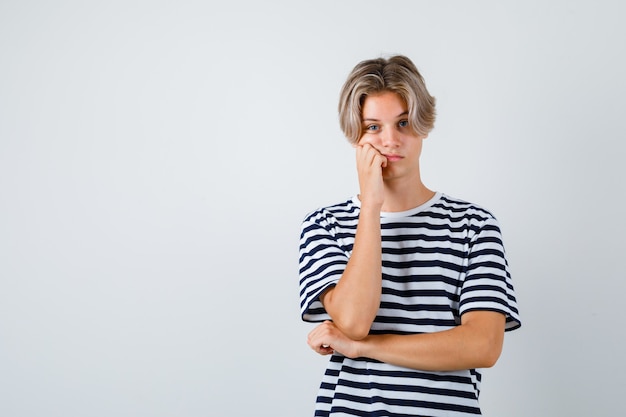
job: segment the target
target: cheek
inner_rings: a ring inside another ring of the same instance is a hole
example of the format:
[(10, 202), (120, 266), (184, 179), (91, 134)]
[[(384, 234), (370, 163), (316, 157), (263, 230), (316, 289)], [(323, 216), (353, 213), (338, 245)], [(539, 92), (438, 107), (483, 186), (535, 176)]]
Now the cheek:
[(361, 146), (365, 144), (369, 144), (373, 146), (377, 145), (376, 144), (376, 141), (373, 139), (371, 135), (364, 134), (359, 140), (357, 144)]

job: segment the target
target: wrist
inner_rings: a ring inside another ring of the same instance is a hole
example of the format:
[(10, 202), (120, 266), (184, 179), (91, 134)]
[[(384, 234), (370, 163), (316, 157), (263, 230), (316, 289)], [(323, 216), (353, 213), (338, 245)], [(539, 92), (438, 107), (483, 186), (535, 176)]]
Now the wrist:
[(361, 209), (365, 208), (369, 208), (380, 211), (385, 200), (382, 198), (371, 196), (367, 196), (362, 192), (357, 195), (360, 205)]
[(377, 203), (368, 201), (361, 201), (360, 208), (360, 216), (369, 215), (376, 217), (380, 217), (380, 215), (382, 207), (382, 201), (381, 203)]
[(355, 357), (365, 357), (373, 359), (371, 355), (369, 347), (371, 344), (372, 336), (369, 335), (364, 338), (360, 340), (354, 342), (354, 347)]

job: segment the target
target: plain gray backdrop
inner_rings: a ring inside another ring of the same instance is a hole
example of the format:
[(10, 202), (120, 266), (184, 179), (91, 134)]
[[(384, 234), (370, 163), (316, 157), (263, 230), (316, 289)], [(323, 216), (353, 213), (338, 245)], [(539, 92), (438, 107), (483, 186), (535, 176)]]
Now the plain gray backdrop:
[(619, 1), (228, 1), (55, 1), (0, 0), (0, 415), (4, 417), (137, 416), (162, 417), (237, 416), (310, 417), (326, 360), (309, 350), (304, 340), (312, 325), (300, 321), (297, 268), (299, 224), (308, 211), (358, 193), (353, 152), (338, 128), (336, 105), (341, 84), (357, 61), (400, 52), (416, 62), (438, 104), (438, 120), (422, 151), (423, 178), (429, 187), (488, 207), (500, 219), (524, 327), (507, 335), (500, 362), (485, 372), (481, 404), (488, 417), (616, 416), (626, 391), (624, 348), (624, 180), (626, 84), (624, 3)]

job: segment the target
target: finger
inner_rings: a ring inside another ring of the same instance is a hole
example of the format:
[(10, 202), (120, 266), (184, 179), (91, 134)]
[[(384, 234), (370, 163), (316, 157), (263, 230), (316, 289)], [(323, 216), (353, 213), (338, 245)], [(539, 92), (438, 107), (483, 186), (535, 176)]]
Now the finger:
[(308, 342), (309, 347), (317, 353), (321, 355), (326, 355), (334, 353), (334, 349), (328, 344), (317, 341), (319, 340), (313, 339), (309, 339)]
[(319, 333), (320, 332), (310, 333), (307, 339), (307, 343), (311, 349), (317, 351), (322, 347), (325, 345), (328, 346), (328, 344), (323, 340), (323, 336)]
[(326, 355), (333, 354), (335, 350), (329, 347), (321, 347), (317, 352), (321, 355)]
[(325, 331), (326, 327), (332, 322), (328, 320), (326, 320), (318, 325), (314, 328), (308, 333), (308, 339), (311, 339), (317, 337), (321, 332)]
[(330, 344), (330, 338), (329, 329), (332, 325), (331, 321), (326, 321), (321, 324), (315, 327), (308, 335), (307, 339), (307, 343), (312, 349), (321, 354), (327, 354), (333, 350)]
[(380, 167), (386, 167), (387, 163), (387, 158), (377, 149), (368, 144), (369, 148), (366, 152), (367, 154), (367, 158), (369, 161), (371, 166)]
[(383, 163), (386, 163), (386, 159), (380, 152), (370, 145), (369, 144), (363, 146), (357, 153), (357, 163), (363, 167), (381, 167)]

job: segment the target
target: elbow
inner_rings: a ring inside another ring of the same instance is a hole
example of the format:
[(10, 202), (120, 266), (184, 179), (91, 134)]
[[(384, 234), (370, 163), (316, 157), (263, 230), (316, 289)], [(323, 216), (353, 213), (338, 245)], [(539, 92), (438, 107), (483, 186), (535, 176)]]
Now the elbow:
[(482, 366), (479, 367), (481, 368), (490, 368), (494, 366), (497, 362), (500, 356), (500, 352), (492, 351), (494, 352), (487, 352), (484, 356), (482, 362), (483, 362)]
[(479, 360), (478, 368), (490, 368), (494, 366), (497, 362), (501, 354), (502, 350), (502, 343), (493, 342), (488, 344), (481, 350), (481, 354)]
[(360, 329), (352, 329), (345, 335), (347, 336), (351, 339), (355, 341), (359, 341), (362, 340), (369, 335), (369, 329), (364, 329), (366, 330)]
[(474, 352), (470, 361), (473, 362), (473, 368), (492, 368), (498, 361), (502, 351), (504, 342), (504, 315), (488, 312), (473, 312), (467, 317), (468, 321), (466, 324), (468, 347), (474, 347), (470, 350)]
[(335, 324), (344, 335), (353, 340), (358, 341), (363, 339), (369, 335), (370, 330), (372, 322), (369, 322), (361, 319), (361, 320), (340, 321), (340, 322), (335, 321)]
[(321, 300), (336, 327), (346, 336), (351, 339), (357, 341), (361, 340), (368, 336), (378, 308), (378, 304), (373, 305), (369, 309), (361, 305), (359, 309), (353, 308), (337, 308), (333, 302), (333, 291), (327, 291), (327, 293), (323, 294)]

